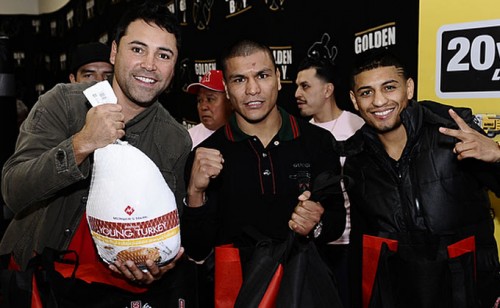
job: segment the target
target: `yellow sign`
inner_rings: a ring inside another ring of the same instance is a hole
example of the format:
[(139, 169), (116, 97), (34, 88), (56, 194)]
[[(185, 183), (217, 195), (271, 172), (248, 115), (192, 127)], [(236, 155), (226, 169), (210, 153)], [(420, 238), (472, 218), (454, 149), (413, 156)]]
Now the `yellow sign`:
[[(418, 79), (418, 100), (428, 99), (451, 105), (468, 107), (472, 109), (480, 124), (490, 137), (500, 140), (500, 47), (500, 24), (499, 13), (500, 5), (498, 0), (457, 1), (445, 0), (440, 1), (430, 0), (420, 0)], [(496, 242), (500, 244), (500, 199), (491, 194), (494, 212), (498, 214), (495, 218)]]

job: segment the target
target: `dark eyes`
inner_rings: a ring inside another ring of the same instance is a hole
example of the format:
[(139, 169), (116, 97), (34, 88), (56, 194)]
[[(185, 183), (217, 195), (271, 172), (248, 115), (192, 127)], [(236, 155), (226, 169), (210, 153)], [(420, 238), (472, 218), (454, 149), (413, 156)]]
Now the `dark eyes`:
[[(171, 53), (165, 51), (161, 51), (157, 53), (157, 57), (163, 60), (168, 60), (172, 58), (172, 57)], [(135, 53), (139, 54), (143, 54), (146, 52), (144, 48), (135, 46), (130, 49)]]
[(258, 76), (259, 79), (264, 79), (269, 77), (271, 75), (267, 73), (260, 73)]
[(359, 93), (359, 96), (367, 96), (371, 94), (373, 92), (369, 90), (365, 90), (367, 91), (363, 91)]
[(142, 53), (143, 51), (143, 49), (138, 47), (133, 47), (131, 48), (133, 52), (138, 53)]

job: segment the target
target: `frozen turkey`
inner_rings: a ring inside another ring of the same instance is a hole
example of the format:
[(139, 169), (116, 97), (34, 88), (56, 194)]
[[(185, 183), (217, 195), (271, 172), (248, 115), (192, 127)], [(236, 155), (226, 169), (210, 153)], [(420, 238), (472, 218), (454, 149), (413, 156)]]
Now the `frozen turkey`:
[(174, 258), (180, 249), (180, 233), (179, 218), (175, 198), (173, 193), (167, 184), (158, 168), (150, 158), (137, 148), (125, 142), (120, 141), (95, 151), (92, 177), (86, 212), (91, 234), (100, 256), (106, 263), (112, 263), (117, 260), (122, 261), (133, 260), (139, 268), (144, 268), (146, 259), (154, 260), (158, 265), (166, 264)]

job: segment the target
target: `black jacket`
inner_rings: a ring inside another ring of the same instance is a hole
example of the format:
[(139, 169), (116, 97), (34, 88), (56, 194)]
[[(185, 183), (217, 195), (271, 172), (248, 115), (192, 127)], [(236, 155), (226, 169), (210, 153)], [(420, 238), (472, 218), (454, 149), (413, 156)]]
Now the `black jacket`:
[[(401, 115), (401, 120), (407, 131), (408, 140), (401, 157), (397, 162), (388, 156), (374, 129), (366, 124), (345, 143), (346, 160), (343, 173), (352, 178), (352, 186), (348, 192), (351, 203), (351, 221), (352, 225), (351, 240), (359, 258), (362, 233), (383, 237), (398, 238), (402, 234), (413, 234), (422, 233), (450, 237), (457, 241), (475, 234), (477, 253), (477, 271), (492, 271), (499, 268), (497, 247), (494, 236), (494, 227), (490, 208), (489, 189), (500, 197), (500, 164), (485, 163), (474, 159), (457, 160), (453, 150), (457, 139), (441, 134), (438, 130), (440, 126), (458, 128), (448, 114), (448, 109), (451, 107), (428, 101), (420, 102), (411, 101)], [(473, 116), (469, 108), (456, 108), (457, 113), (477, 130), (482, 130), (473, 123)]]

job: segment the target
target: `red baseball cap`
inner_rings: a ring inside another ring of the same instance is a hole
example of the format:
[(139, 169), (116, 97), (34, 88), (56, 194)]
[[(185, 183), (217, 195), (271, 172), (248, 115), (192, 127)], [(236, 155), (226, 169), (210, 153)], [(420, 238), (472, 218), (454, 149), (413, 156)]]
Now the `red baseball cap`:
[(194, 83), (190, 84), (187, 88), (187, 92), (193, 94), (198, 94), (200, 87), (203, 87), (210, 90), (218, 92), (225, 92), (223, 81), (223, 75), (221, 70), (211, 70), (204, 75), (199, 83)]

